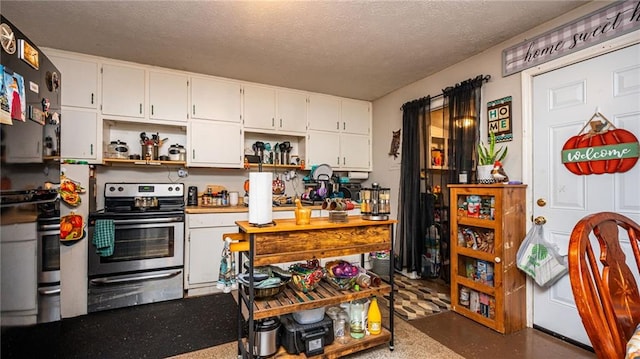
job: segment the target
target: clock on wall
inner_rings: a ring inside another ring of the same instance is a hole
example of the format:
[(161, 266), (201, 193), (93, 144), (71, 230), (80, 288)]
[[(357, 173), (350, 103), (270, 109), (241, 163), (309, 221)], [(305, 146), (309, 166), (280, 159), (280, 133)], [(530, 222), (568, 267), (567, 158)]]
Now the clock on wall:
[(13, 31), (9, 25), (3, 22), (0, 26), (0, 39), (2, 47), (8, 54), (14, 54), (16, 51), (16, 42), (15, 35)]

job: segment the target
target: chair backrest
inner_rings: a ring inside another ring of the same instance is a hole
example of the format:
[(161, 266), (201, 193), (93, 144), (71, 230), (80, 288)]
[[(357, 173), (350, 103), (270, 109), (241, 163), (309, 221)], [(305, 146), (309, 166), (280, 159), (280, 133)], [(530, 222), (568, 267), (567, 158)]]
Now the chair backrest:
[[(633, 265), (633, 258), (627, 261), (619, 242), (619, 228), (624, 229), (628, 234), (636, 265), (640, 272), (640, 226), (630, 219), (617, 213), (603, 212), (586, 216), (575, 225), (570, 238), (568, 259), (570, 280), (577, 308), (589, 338), (598, 358), (616, 359), (625, 358), (626, 344), (631, 337), (635, 328), (640, 322), (640, 296), (637, 283), (628, 265)], [(590, 241), (591, 233), (596, 237), (600, 250), (600, 257), (596, 258)], [(599, 270), (598, 261), (603, 268)]]

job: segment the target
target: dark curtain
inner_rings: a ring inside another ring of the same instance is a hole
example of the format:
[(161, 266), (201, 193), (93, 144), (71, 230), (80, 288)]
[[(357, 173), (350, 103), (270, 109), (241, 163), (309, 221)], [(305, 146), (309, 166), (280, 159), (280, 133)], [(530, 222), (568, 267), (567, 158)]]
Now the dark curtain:
[[(402, 107), (403, 112), (401, 175), (400, 182), (398, 220), (398, 234), (394, 251), (396, 256), (395, 267), (400, 271), (405, 265), (408, 272), (414, 271), (419, 272), (421, 268), (421, 258), (424, 248), (424, 233), (421, 206), (421, 159), (428, 162), (429, 158), (425, 144), (421, 146), (421, 137), (426, 140), (426, 128), (429, 123), (431, 97), (427, 97), (405, 103)], [(422, 166), (426, 170), (426, 162)]]
[(481, 102), (481, 88), (484, 81), (489, 80), (489, 76), (480, 75), (475, 78), (470, 79), (443, 90), (445, 115), (448, 119), (450, 142), (448, 160), (450, 179), (449, 183), (475, 183), (475, 171), (477, 156), (477, 145), (479, 137), (479, 126)]

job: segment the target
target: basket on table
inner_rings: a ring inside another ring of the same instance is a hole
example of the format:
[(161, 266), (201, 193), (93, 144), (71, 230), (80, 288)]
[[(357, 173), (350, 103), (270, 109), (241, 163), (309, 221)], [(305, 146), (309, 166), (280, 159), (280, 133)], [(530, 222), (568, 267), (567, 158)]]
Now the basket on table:
[(307, 263), (297, 263), (293, 264), (288, 268), (291, 273), (291, 282), (296, 290), (306, 293), (315, 290), (320, 281), (324, 276), (324, 269), (319, 265), (319, 261), (316, 259), (308, 260)]
[(356, 282), (356, 279), (359, 273), (359, 268), (344, 260), (334, 260), (326, 263), (325, 267), (326, 275), (325, 279), (333, 286), (340, 290), (351, 290)]

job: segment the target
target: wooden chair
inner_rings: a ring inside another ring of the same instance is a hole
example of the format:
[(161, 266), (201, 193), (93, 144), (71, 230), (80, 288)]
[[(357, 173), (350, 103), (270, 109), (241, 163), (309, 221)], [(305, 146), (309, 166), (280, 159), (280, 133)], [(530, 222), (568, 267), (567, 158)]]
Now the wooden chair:
[[(625, 357), (626, 345), (640, 321), (640, 296), (636, 280), (628, 266), (633, 264), (632, 258), (625, 262), (625, 255), (622, 251), (619, 241), (619, 228), (624, 229), (628, 234), (636, 265), (640, 272), (640, 226), (630, 219), (617, 213), (602, 212), (586, 216), (575, 225), (570, 238), (568, 260), (570, 280), (577, 308), (594, 350), (600, 359), (619, 359)], [(589, 236), (593, 233), (600, 246), (600, 256), (596, 259)], [(598, 260), (603, 270), (598, 269)]]

